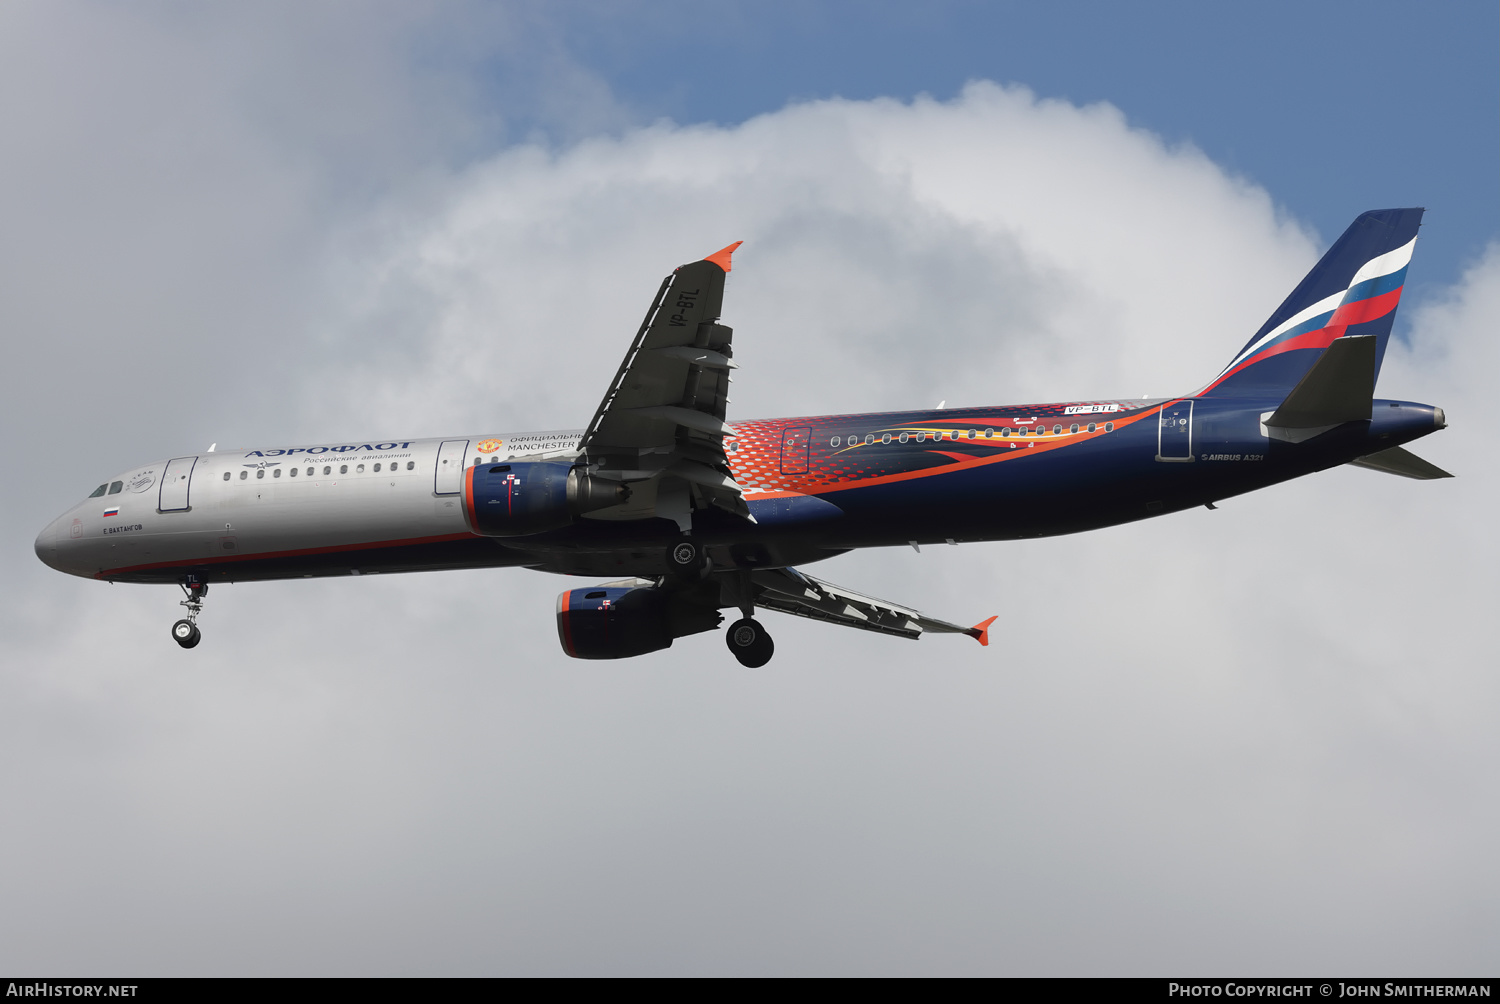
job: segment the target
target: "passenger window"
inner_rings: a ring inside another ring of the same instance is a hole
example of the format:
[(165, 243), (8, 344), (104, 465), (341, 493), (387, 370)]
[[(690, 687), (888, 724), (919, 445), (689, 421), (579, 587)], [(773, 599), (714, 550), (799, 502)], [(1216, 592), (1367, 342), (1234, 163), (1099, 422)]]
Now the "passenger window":
[(358, 464), (356, 467), (356, 473), (363, 473), (365, 469), (365, 464)]
[(1096, 423), (1089, 423), (1086, 430), (1090, 433), (1096, 432), (1097, 428)]
[(306, 476), (310, 477), (314, 476), (315, 472), (315, 468), (309, 466), (306, 470)]
[(1008, 438), (1011, 434), (1011, 429), (1007, 428), (1002, 429), (1000, 434), (1001, 438)]
[(107, 492), (108, 483), (99, 485), (88, 497), (90, 498), (101, 497)]
[(223, 480), (228, 482), (231, 478), (231, 473), (227, 471), (223, 475)]
[(986, 428), (983, 433), (983, 438), (988, 439), (993, 438), (994, 434), (994, 428)]
[(339, 472), (341, 474), (348, 474), (348, 465), (340, 465)]
[(976, 430), (970, 428), (967, 432), (967, 439), (972, 440), (976, 438)]
[(920, 443), (921, 442), (925, 441), (926, 433), (918, 431), (915, 436), (916, 441)]
[(278, 478), (282, 475), (282, 470), (279, 466), (273, 470), (273, 478)]
[(265, 475), (265, 469), (256, 469), (256, 475), (257, 479), (263, 479)]
[(1105, 431), (1110, 432), (1114, 431), (1114, 422), (1108, 422), (1105, 426)]
[(296, 477), (299, 473), (299, 468), (289, 468), (289, 477)]
[(119, 481), (111, 483), (107, 494), (113, 495), (121, 492), (123, 488), (123, 482)]
[(874, 438), (873, 434), (865, 434), (864, 441), (866, 445), (870, 445), (874, 443)]
[(414, 462), (409, 461), (406, 465), (406, 470), (414, 470), (415, 465)]
[(841, 442), (841, 437), (835, 435), (830, 441), (830, 446), (836, 448), (840, 446)]
[(326, 476), (331, 474), (332, 470), (331, 466), (324, 466), (323, 470), (323, 474)]
[(242, 470), (239, 476), (241, 480), (245, 480), (248, 475), (248, 471)]
[(888, 444), (891, 442), (892, 438), (888, 432), (882, 435), (881, 440), (882, 444)]
[(1062, 427), (1059, 423), (1058, 425), (1054, 425), (1053, 430), (1053, 435), (1060, 435), (1062, 432)]
[(908, 442), (909, 436), (907, 433), (904, 432), (899, 435), (899, 442), (904, 443)]
[(381, 471), (382, 467), (381, 463), (375, 463), (373, 466), (373, 472), (377, 473)]
[(1075, 434), (1079, 432), (1079, 425), (1075, 423), (1070, 426), (1070, 433)]

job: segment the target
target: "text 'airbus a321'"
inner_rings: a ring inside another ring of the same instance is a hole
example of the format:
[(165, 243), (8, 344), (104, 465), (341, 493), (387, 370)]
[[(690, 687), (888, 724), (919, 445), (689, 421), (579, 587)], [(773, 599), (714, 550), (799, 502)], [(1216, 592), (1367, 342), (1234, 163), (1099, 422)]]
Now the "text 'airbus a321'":
[(723, 608), (742, 614), (727, 630), (727, 646), (746, 667), (766, 664), (774, 646), (754, 612), (764, 608), (915, 640), (926, 632), (966, 634), (986, 645), (991, 620), (967, 628), (815, 578), (794, 568), (857, 548), (1026, 538), (1090, 530), (1187, 509), (1345, 463), (1422, 480), (1450, 476), (1402, 447), (1446, 425), (1441, 408), (1373, 396), (1423, 210), (1397, 208), (1362, 214), (1222, 371), (1195, 394), (1156, 400), (1105, 400), (728, 422), (732, 328), (719, 323), (725, 279), (736, 244), (667, 276), (590, 423), (580, 431), (375, 440), (209, 453), (148, 464), (113, 476), (44, 529), (34, 544), (40, 560), (61, 571), (108, 581), (179, 584), (188, 613), (171, 631), (185, 649), (199, 643), (198, 616), (211, 583), (512, 565), (615, 580), (562, 593), (555, 608), (560, 642), (570, 657), (604, 659), (642, 655), (721, 625)]

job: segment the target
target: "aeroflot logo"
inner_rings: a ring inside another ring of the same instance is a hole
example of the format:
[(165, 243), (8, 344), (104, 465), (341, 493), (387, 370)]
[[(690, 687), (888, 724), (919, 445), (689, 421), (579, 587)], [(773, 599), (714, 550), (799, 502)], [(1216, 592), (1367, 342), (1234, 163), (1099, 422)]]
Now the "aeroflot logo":
[(291, 456), (297, 454), (319, 455), (329, 453), (339, 454), (360, 451), (381, 452), (399, 448), (406, 449), (410, 447), (410, 442), (394, 443), (351, 445), (343, 445), (327, 447), (295, 448), (247, 452), (246, 456), (270, 457), (275, 456)]

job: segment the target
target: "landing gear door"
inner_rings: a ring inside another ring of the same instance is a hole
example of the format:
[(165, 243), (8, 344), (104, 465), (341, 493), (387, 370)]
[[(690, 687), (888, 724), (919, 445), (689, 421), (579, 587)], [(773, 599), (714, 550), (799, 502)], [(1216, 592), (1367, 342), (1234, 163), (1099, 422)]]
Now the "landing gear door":
[(191, 476), (198, 457), (188, 457), (169, 460), (160, 482), (158, 511), (162, 512), (185, 511), (189, 509)]
[(469, 440), (441, 442), (435, 467), (435, 482), (434, 493), (438, 495), (458, 494), (461, 490), (465, 456)]
[(1156, 460), (1166, 462), (1186, 462), (1192, 460), (1192, 424), (1193, 402), (1188, 399), (1164, 407), (1160, 413), (1159, 426), (1159, 442)]

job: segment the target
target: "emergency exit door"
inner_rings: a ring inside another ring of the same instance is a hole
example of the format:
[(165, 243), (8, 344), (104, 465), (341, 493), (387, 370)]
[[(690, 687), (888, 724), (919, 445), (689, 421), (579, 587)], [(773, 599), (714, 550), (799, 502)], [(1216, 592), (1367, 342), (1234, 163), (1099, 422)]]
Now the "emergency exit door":
[(810, 443), (810, 427), (794, 427), (783, 431), (780, 467), (782, 473), (787, 475), (807, 473), (808, 463)]
[(1159, 428), (1159, 444), (1156, 459), (1160, 461), (1189, 461), (1193, 460), (1192, 447), (1192, 425), (1193, 403), (1190, 399), (1164, 407), (1160, 413)]

